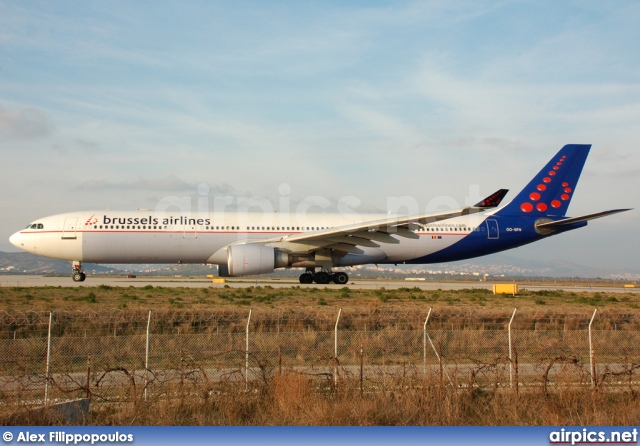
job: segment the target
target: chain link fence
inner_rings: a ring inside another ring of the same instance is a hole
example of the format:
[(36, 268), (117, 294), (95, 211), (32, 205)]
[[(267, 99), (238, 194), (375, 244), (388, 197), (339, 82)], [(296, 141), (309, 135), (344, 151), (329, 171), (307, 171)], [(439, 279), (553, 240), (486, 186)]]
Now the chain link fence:
[(546, 391), (565, 386), (604, 389), (640, 387), (637, 375), (640, 362), (640, 334), (636, 312), (564, 313), (534, 309), (467, 310), (437, 309), (426, 314), (379, 310), (341, 311), (331, 308), (314, 313), (289, 311), (181, 312), (114, 312), (20, 313), (0, 312), (0, 410), (6, 411), (89, 395), (93, 403), (128, 404), (137, 399), (201, 398), (208, 392), (255, 388), (283, 372), (300, 374), (328, 389), (343, 385), (356, 386), (363, 392), (374, 392), (387, 386), (423, 385), (434, 382), (455, 389), (499, 388), (508, 391)]

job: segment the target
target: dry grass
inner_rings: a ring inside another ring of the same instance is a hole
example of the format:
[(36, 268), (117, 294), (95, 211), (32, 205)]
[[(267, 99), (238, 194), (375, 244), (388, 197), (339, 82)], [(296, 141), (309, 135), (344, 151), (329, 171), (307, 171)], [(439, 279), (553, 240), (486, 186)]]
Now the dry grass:
[(158, 310), (181, 309), (201, 310), (214, 308), (234, 311), (244, 307), (287, 310), (315, 309), (326, 306), (348, 308), (387, 308), (396, 306), (422, 308), (436, 305), (489, 308), (535, 306), (570, 308), (593, 306), (634, 310), (640, 308), (640, 294), (635, 292), (619, 293), (595, 292), (569, 292), (557, 290), (523, 291), (517, 296), (500, 295), (496, 296), (483, 289), (438, 290), (434, 291), (406, 287), (395, 290), (388, 289), (364, 290), (347, 287), (328, 286), (324, 288), (306, 288), (294, 285), (287, 288), (274, 288), (268, 285), (243, 288), (219, 287), (203, 283), (202, 288), (166, 287), (159, 286), (133, 287), (113, 287), (105, 285), (73, 287), (10, 287), (0, 288), (0, 301), (5, 311), (121, 310), (128, 309), (132, 310), (151, 309)]
[[(385, 343), (390, 332), (400, 345), (408, 344), (401, 336), (403, 330), (421, 330), (429, 308), (434, 308), (428, 328), (461, 331), (460, 338), (480, 339), (478, 333), (488, 334), (485, 342), (499, 342), (490, 337), (492, 330), (504, 330), (514, 307), (520, 308), (513, 329), (530, 330), (584, 330), (595, 307), (600, 308), (594, 328), (615, 332), (637, 330), (640, 326), (640, 296), (636, 293), (578, 293), (558, 291), (525, 292), (517, 296), (495, 296), (484, 290), (424, 291), (414, 288), (367, 290), (332, 287), (322, 289), (293, 286), (289, 288), (253, 287), (237, 289), (204, 285), (200, 288), (86, 286), (63, 288), (0, 288), (0, 336), (10, 349), (9, 339), (17, 338), (25, 350), (41, 352), (33, 361), (42, 367), (41, 337), (46, 334), (49, 310), (55, 313), (54, 332), (55, 341), (75, 362), (69, 373), (85, 368), (88, 355), (76, 337), (97, 336), (93, 343), (107, 342), (123, 355), (136, 349), (137, 359), (127, 362), (114, 353), (102, 360), (112, 366), (141, 370), (143, 350), (136, 336), (144, 336), (148, 311), (153, 309), (152, 340), (161, 338), (167, 359), (179, 353), (179, 360), (158, 367), (175, 367), (178, 362), (189, 368), (182, 350), (189, 351), (190, 360), (209, 365), (211, 353), (187, 344), (189, 337), (158, 337), (165, 334), (219, 335), (239, 343), (250, 307), (254, 312), (251, 331), (266, 333), (298, 332), (307, 337), (297, 343), (295, 351), (281, 350), (286, 359), (322, 362), (326, 367), (331, 359), (300, 348), (306, 342), (318, 349), (318, 331), (332, 331), (338, 308), (342, 308), (341, 331), (372, 332), (366, 359), (374, 363), (376, 349), (395, 351)], [(337, 387), (329, 375), (312, 377), (286, 368), (281, 376), (272, 353), (270, 369), (262, 378), (250, 381), (248, 391), (243, 380), (210, 381), (206, 378), (154, 383), (145, 400), (143, 386), (136, 382), (94, 394), (87, 424), (92, 425), (633, 425), (640, 424), (640, 400), (632, 371), (625, 386), (602, 387), (595, 392), (587, 385), (576, 384), (573, 376), (556, 376), (550, 387), (538, 377), (538, 385), (529, 384), (518, 393), (503, 387), (504, 378), (478, 380), (461, 369), (452, 386), (436, 377), (415, 374), (410, 380), (400, 373), (364, 379), (363, 383), (353, 376), (341, 376)], [(22, 398), (0, 391), (0, 424), (61, 424), (64, 420), (34, 414), (25, 407)], [(356, 355), (359, 341), (342, 339), (343, 358)], [(64, 391), (57, 396), (81, 396), (82, 390)], [(627, 355), (632, 368), (638, 361), (632, 348)], [(35, 364), (15, 362), (23, 369), (35, 370)], [(93, 370), (102, 372), (96, 358), (91, 358)], [(542, 344), (538, 347), (547, 354), (554, 349)], [(44, 376), (39, 368), (28, 376)], [(135, 342), (135, 348), (117, 342)], [(105, 346), (97, 349), (105, 354), (110, 349)], [(212, 340), (202, 343), (212, 349)], [(32, 398), (42, 398), (39, 389)]]
[(378, 330), (392, 326), (396, 329), (421, 329), (429, 309), (434, 308), (428, 323), (431, 328), (456, 329), (505, 329), (514, 307), (519, 309), (513, 328), (537, 330), (566, 329), (586, 329), (595, 306), (599, 311), (593, 329), (612, 330), (640, 330), (640, 294), (633, 292), (620, 293), (586, 292), (579, 293), (555, 290), (525, 291), (516, 296), (494, 295), (483, 289), (439, 290), (432, 291), (406, 287), (395, 290), (359, 290), (346, 287), (307, 288), (296, 286), (281, 288), (262, 286), (243, 288), (214, 287), (204, 283), (202, 288), (158, 287), (112, 287), (103, 285), (79, 287), (16, 287), (0, 288), (0, 338), (46, 335), (49, 311), (54, 313), (54, 336), (75, 336), (140, 334), (145, 332), (149, 310), (154, 312), (151, 329), (153, 333), (195, 333), (229, 331), (244, 331), (249, 308), (253, 310), (252, 331), (329, 331), (333, 329), (338, 309), (342, 308), (341, 327), (348, 330)]
[[(227, 384), (223, 387), (208, 384), (191, 387), (168, 386), (146, 402), (141, 394), (130, 394), (126, 402), (107, 404), (94, 404), (84, 424), (91, 425), (367, 425), (634, 425), (640, 424), (640, 399), (636, 392), (626, 391), (603, 393), (581, 388), (566, 388), (544, 393), (538, 388), (517, 394), (507, 389), (474, 388), (470, 391), (442, 386), (438, 380), (430, 378), (414, 381), (411, 386), (400, 386), (399, 381), (389, 382), (361, 393), (357, 381), (344, 381), (336, 388), (325, 382), (294, 373), (288, 373), (245, 391), (244, 384)], [(0, 418), (2, 424), (56, 424), (65, 421), (44, 416), (35, 417), (26, 410), (16, 415)]]

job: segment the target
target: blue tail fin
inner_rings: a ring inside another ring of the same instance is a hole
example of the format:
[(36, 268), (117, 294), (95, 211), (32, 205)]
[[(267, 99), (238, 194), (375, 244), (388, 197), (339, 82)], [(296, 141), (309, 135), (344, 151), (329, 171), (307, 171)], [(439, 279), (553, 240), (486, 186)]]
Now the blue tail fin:
[(498, 211), (497, 215), (549, 216), (565, 216), (590, 149), (592, 145), (584, 145), (570, 144), (564, 146), (515, 198), (506, 206)]

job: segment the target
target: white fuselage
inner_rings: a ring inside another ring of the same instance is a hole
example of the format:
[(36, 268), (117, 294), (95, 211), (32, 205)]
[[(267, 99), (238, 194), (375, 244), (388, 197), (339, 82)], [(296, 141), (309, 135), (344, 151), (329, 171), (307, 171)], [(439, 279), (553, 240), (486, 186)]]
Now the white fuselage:
[[(55, 215), (39, 219), (11, 237), (10, 242), (24, 250), (41, 256), (72, 261), (98, 263), (209, 263), (222, 265), (227, 261), (225, 248), (232, 244), (248, 240), (261, 240), (278, 238), (293, 234), (308, 232), (387, 217), (383, 214), (372, 215), (306, 214), (301, 219), (292, 214), (210, 213), (157, 213), (150, 211), (118, 212), (94, 212), (90, 211)], [(474, 231), (486, 231), (484, 222), (488, 214), (472, 214), (422, 226), (420, 230), (415, 231), (419, 238), (411, 239), (396, 236), (399, 244), (382, 243), (376, 248), (363, 248), (365, 255), (346, 254), (336, 266), (344, 266), (376, 262), (383, 263), (397, 263), (422, 257), (450, 246)]]

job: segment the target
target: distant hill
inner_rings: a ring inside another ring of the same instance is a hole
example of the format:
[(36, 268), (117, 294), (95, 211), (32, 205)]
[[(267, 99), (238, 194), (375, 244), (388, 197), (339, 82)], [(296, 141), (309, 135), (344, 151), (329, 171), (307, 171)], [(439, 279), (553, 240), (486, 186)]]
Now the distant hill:
[[(71, 274), (71, 266), (69, 261), (51, 259), (28, 253), (18, 252), (14, 253), (0, 252), (0, 274)], [(123, 273), (118, 269), (108, 266), (86, 263), (82, 265), (86, 272), (92, 274), (114, 274)]]

